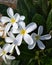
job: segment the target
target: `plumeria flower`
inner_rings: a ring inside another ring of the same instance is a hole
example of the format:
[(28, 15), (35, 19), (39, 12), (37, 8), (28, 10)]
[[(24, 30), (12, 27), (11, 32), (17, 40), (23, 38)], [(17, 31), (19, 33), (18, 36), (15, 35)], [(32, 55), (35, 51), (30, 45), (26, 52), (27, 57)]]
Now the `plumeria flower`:
[(8, 34), (9, 37), (6, 37), (5, 40), (7, 43), (12, 43), (11, 46), (10, 54), (13, 50), (14, 48), (15, 47), (17, 54), (20, 55), (20, 51), (18, 47), (19, 46), (21, 45), (22, 38), (20, 38), (17, 34), (16, 38), (10, 31)]
[[(25, 27), (25, 23), (24, 22), (20, 22), (19, 24), (20, 26), (18, 30), (17, 29), (18, 37), (17, 35), (18, 41), (18, 42), (22, 42), (22, 39), (24, 39), (27, 44), (31, 45), (33, 43), (33, 39), (32, 38), (29, 34), (30, 32), (34, 31), (37, 27), (36, 23), (33, 22), (26, 26)], [(11, 30), (11, 32), (12, 32), (12, 31)]]
[(7, 63), (7, 59), (10, 60), (14, 60), (16, 58), (14, 56), (8, 55), (7, 54), (11, 48), (10, 44), (5, 44), (2, 49), (0, 46), (0, 55), (5, 62), (6, 63)]
[[(19, 21), (23, 21), (25, 19), (25, 16), (21, 16), (17, 13), (14, 15), (13, 9), (11, 8), (10, 7), (7, 9), (7, 13), (9, 17), (3, 16), (1, 17), (1, 21), (4, 25), (5, 23), (9, 23), (7, 24), (6, 30), (9, 30), (12, 25), (13, 29), (17, 29), (18, 28), (18, 24), (17, 24)], [(9, 18), (10, 17), (10, 18)]]
[(29, 49), (33, 49), (35, 46), (37, 42), (38, 47), (43, 50), (44, 48), (45, 50), (45, 46), (41, 40), (48, 40), (52, 37), (50, 36), (52, 35), (48, 34), (41, 36), (41, 35), (43, 32), (43, 26), (39, 26), (38, 30), (38, 34), (34, 33), (32, 33), (31, 37), (32, 37), (34, 41), (33, 44), (28, 46)]

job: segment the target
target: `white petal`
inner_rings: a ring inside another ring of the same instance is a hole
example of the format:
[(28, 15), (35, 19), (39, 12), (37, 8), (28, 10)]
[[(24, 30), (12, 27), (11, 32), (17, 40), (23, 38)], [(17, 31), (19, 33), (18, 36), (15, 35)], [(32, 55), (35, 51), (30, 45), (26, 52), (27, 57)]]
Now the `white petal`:
[(25, 18), (25, 16), (20, 16), (20, 20), (24, 20)]
[(34, 48), (36, 44), (36, 43), (35, 41), (32, 45), (28, 45), (28, 49), (30, 49), (30, 50)]
[(19, 33), (19, 30), (16, 29), (12, 27), (11, 30), (12, 33), (15, 34)]
[(5, 32), (8, 32), (11, 26), (11, 23), (8, 23), (5, 28)]
[(0, 56), (2, 56), (2, 51), (3, 51), (1, 47), (0, 48)]
[(8, 33), (8, 36), (12, 38), (13, 39), (15, 39), (15, 37), (11, 31)]
[(14, 16), (14, 17), (16, 20), (16, 22), (18, 22), (20, 18), (20, 16), (17, 12)]
[(13, 46), (9, 44), (5, 44), (3, 47), (3, 51), (4, 49), (7, 53), (11, 51), (12, 47)]
[(35, 30), (37, 27), (36, 23), (33, 22), (29, 24), (29, 26), (28, 24), (26, 28), (27, 32), (28, 33), (29, 33)]
[(19, 26), (23, 28), (24, 30), (25, 28), (25, 22), (21, 21), (20, 23), (19, 21)]
[(10, 47), (9, 52), (12, 53), (13, 53), (13, 52), (15, 45), (14, 44), (10, 44)]
[(16, 23), (13, 24), (13, 29), (17, 29), (18, 28), (18, 24)]
[(38, 47), (43, 50), (44, 48), (45, 50), (45, 45), (39, 40), (36, 42), (38, 43)]
[(10, 21), (10, 18), (4, 16), (2, 17), (1, 18), (1, 22), (4, 24)]
[(13, 38), (9, 37), (5, 37), (5, 42), (10, 43), (14, 42), (13, 41)]
[(32, 37), (34, 42), (36, 41), (35, 36), (37, 36), (37, 34), (36, 33), (32, 33), (31, 36)]
[(2, 57), (2, 58), (7, 65), (7, 62), (4, 54)]
[(20, 55), (20, 51), (16, 45), (15, 47), (16, 51), (18, 55)]
[(17, 44), (19, 47), (21, 45), (22, 41), (22, 34), (21, 36), (20, 34), (16, 36)]
[(28, 45), (32, 45), (33, 44), (33, 40), (31, 36), (29, 34), (25, 34), (27, 35), (24, 35), (24, 39), (25, 41)]
[(10, 60), (14, 60), (16, 58), (14, 56), (6, 55), (6, 58)]
[(51, 39), (51, 35), (50, 34), (47, 34), (42, 36), (39, 38), (42, 40), (47, 40)]
[(43, 26), (39, 26), (38, 31), (38, 35), (41, 35), (43, 32)]
[(0, 36), (4, 35), (3, 34), (3, 30), (2, 33), (0, 30)]
[(8, 16), (12, 18), (14, 15), (13, 9), (9, 7), (7, 10), (7, 12)]

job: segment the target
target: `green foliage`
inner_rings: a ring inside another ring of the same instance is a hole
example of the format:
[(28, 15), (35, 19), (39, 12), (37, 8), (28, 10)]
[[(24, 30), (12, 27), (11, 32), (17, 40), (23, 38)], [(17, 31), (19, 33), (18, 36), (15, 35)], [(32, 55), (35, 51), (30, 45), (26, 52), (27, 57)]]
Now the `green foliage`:
[[(20, 14), (25, 16), (26, 17), (25, 22), (27, 24), (31, 22), (35, 22), (39, 25), (37, 26), (42, 25), (44, 26), (44, 33), (49, 33), (50, 30), (52, 30), (52, 7), (51, 9), (52, 5), (51, 7), (52, 3), (52, 0), (18, 0), (17, 7), (17, 9), (13, 11), (20, 13)], [(27, 46), (28, 47), (25, 43), (24, 41), (21, 46), (19, 48), (21, 52), (21, 55), (19, 56), (16, 55), (16, 52), (12, 54), (16, 56), (16, 60), (12, 61), (10, 65), (52, 65), (52, 40), (48, 40), (50, 41), (45, 41), (45, 43), (46, 49), (42, 51), (43, 50), (38, 50), (40, 49), (36, 47), (32, 50), (28, 50)], [(4, 15), (7, 15), (6, 11), (8, 7), (2, 4), (0, 4), (0, 13)], [(5, 42), (1, 40), (0, 43), (4, 43)], [(6, 65), (4, 62), (3, 65)]]
[(48, 15), (46, 25), (47, 23), (47, 31), (50, 31), (52, 28), (52, 9), (51, 9)]

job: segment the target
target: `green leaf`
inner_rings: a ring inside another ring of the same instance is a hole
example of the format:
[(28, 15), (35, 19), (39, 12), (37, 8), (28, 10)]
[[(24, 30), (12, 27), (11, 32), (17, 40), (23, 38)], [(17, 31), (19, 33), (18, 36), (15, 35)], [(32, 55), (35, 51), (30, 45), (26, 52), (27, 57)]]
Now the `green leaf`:
[(37, 23), (39, 25), (46, 25), (44, 24), (45, 22), (45, 21), (42, 15), (38, 14), (35, 14), (32, 19), (32, 21)]
[(47, 22), (46, 23), (47, 31), (50, 31), (52, 28), (52, 9), (51, 9), (48, 15)]

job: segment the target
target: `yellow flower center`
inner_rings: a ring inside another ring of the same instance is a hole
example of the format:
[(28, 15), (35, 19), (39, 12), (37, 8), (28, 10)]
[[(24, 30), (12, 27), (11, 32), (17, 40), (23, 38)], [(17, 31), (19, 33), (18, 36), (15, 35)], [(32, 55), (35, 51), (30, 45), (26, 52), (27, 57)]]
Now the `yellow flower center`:
[(26, 30), (22, 29), (20, 32), (20, 34), (24, 35), (25, 33), (26, 35)]
[(16, 22), (17, 21), (13, 18), (12, 17), (10, 21), (12, 24)]
[(34, 37), (36, 38), (34, 39), (39, 40), (40, 38), (40, 36), (38, 35)]
[(3, 51), (2, 53), (3, 55), (6, 54), (6, 51)]

